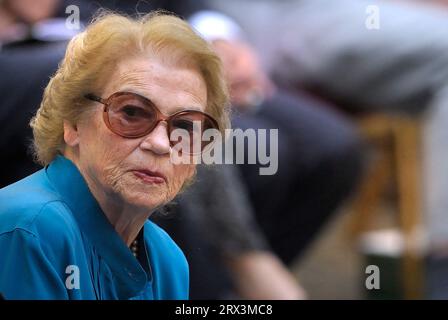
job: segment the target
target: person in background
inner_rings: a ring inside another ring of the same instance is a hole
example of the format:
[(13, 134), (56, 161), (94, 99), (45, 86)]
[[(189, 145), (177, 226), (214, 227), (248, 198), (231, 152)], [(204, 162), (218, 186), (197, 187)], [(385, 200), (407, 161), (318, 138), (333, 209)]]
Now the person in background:
[[(234, 21), (217, 12), (203, 11), (192, 16), (190, 20), (194, 28), (210, 41), (222, 60), (229, 87), (233, 109), (232, 124), (234, 128), (247, 129), (278, 129), (278, 171), (272, 175), (259, 175), (260, 169), (264, 166), (258, 159), (256, 165), (248, 164), (247, 159), (239, 168), (253, 205), (256, 218), (272, 249), (285, 265), (289, 265), (300, 257), (325, 223), (341, 204), (348, 199), (360, 179), (364, 169), (365, 160), (364, 156), (365, 146), (354, 124), (348, 119), (329, 105), (303, 92), (292, 94), (277, 87), (262, 68), (256, 50), (248, 43), (242, 30)], [(271, 192), (279, 189), (283, 192)]]

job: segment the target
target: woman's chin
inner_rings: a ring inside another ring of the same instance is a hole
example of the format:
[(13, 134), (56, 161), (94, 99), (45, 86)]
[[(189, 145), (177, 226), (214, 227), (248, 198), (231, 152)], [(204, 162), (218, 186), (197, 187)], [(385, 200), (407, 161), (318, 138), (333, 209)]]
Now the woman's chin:
[(126, 190), (122, 193), (122, 197), (124, 201), (131, 205), (136, 207), (145, 208), (151, 211), (165, 203), (165, 198), (164, 193), (162, 193), (160, 189), (156, 190), (148, 190), (145, 188), (140, 190), (136, 190), (135, 186), (132, 187), (134, 188)]

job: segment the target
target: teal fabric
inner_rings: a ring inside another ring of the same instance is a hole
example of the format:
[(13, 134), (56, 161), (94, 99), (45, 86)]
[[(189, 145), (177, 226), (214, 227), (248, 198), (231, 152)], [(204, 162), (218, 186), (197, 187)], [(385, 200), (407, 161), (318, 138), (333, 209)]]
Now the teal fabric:
[(142, 234), (144, 240), (140, 262), (134, 256), (106, 218), (76, 166), (68, 159), (58, 156), (49, 166), (19, 181), (0, 190), (0, 292), (7, 299), (183, 299), (188, 299), (189, 278), (188, 265), (183, 253), (170, 237), (160, 228), (150, 221), (145, 222)]

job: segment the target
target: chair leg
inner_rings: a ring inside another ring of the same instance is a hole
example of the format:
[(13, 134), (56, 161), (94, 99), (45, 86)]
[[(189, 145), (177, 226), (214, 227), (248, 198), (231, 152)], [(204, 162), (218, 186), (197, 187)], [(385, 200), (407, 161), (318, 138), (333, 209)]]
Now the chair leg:
[(391, 173), (390, 160), (385, 151), (379, 149), (371, 163), (359, 188), (358, 194), (354, 199), (352, 204), (353, 212), (353, 217), (349, 220), (348, 231), (349, 240), (353, 240), (359, 237), (359, 235), (368, 230), (371, 229), (371, 224), (376, 213), (375, 211), (381, 199), (382, 193), (387, 185), (388, 179)]
[(420, 141), (421, 135), (418, 124), (414, 121), (406, 119), (398, 120), (394, 131), (395, 143), (395, 149), (396, 177), (399, 193), (399, 218), (401, 230), (403, 231), (405, 244), (403, 256), (403, 283), (405, 299), (418, 299), (423, 297), (423, 266), (421, 254), (416, 246), (416, 238), (418, 230), (421, 225), (421, 200), (420, 196), (421, 192), (420, 188), (421, 184), (420, 174), (422, 169), (420, 155)]

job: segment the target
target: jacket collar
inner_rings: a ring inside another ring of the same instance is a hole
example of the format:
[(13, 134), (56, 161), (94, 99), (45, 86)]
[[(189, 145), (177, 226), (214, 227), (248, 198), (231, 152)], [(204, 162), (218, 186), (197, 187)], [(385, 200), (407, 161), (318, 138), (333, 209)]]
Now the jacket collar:
[[(58, 155), (45, 169), (49, 181), (59, 194), (63, 200), (70, 208), (82, 232), (96, 249), (100, 256), (105, 259), (113, 274), (119, 299), (126, 299), (138, 295), (144, 288), (148, 282), (148, 278), (145, 272), (135, 257), (107, 219), (96, 200), (90, 191), (86, 182), (75, 164), (65, 157)], [(144, 258), (148, 259), (146, 253)]]

